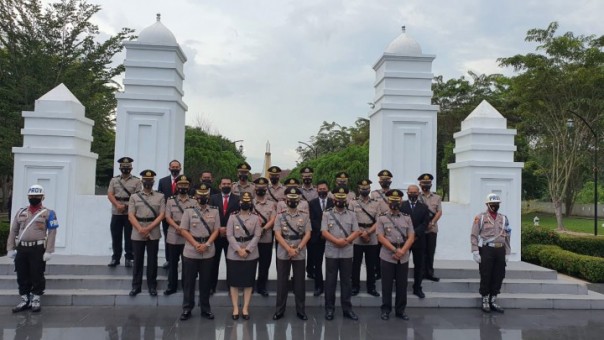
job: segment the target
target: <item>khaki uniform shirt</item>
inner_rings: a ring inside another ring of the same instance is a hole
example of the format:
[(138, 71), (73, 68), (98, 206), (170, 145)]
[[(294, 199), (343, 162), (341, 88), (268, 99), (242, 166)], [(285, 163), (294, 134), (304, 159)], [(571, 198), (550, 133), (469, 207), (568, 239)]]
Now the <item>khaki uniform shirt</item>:
[[(46, 240), (45, 251), (48, 253), (53, 253), (55, 248), (56, 230), (59, 227), (55, 212), (41, 205), (41, 208), (31, 213), (28, 207), (20, 209), (15, 216), (12, 222), (6, 246), (7, 251), (11, 251), (17, 249), (17, 237), (20, 241), (27, 242)], [(33, 221), (29, 227), (27, 227), (32, 219)], [(42, 213), (38, 215), (41, 211)]]
[[(393, 215), (389, 212), (378, 216), (377, 227), (376, 233), (382, 235), (392, 243), (396, 248), (402, 248), (405, 242), (411, 234), (415, 234), (413, 224), (410, 216), (404, 213), (400, 213), (396, 215)], [(409, 261), (409, 250), (398, 262), (393, 258), (394, 252), (382, 245), (380, 253), (380, 259), (392, 263), (404, 263)], [(395, 227), (401, 228), (402, 233)]]
[[(377, 221), (379, 206), (379, 202), (370, 198), (369, 198), (367, 202), (363, 201), (361, 197), (353, 201), (350, 205), (351, 210), (355, 212), (359, 226), (360, 231), (368, 230), (375, 223), (374, 220)], [(353, 242), (356, 245), (377, 245), (378, 243), (376, 234), (375, 232), (370, 234), (370, 238), (369, 242), (365, 242), (360, 236)], [(373, 221), (363, 210), (364, 208), (374, 219)], [(368, 226), (362, 228), (361, 224), (368, 225)]]
[(251, 182), (249, 182), (245, 185), (240, 185), (242, 184), (238, 181), (232, 184), (231, 189), (231, 193), (232, 193), (241, 197), (242, 192), (247, 192), (251, 194), (254, 199), (255, 197), (255, 184)]
[[(187, 196), (183, 197), (179, 195), (176, 195), (169, 198), (166, 203), (166, 209), (165, 213), (166, 217), (170, 217), (179, 225), (181, 224), (181, 220), (183, 215), (187, 208), (194, 207), (198, 207), (198, 203), (193, 197)], [(174, 245), (180, 245), (185, 243), (185, 239), (181, 236), (177, 234), (175, 229), (171, 226), (169, 226), (167, 235), (166, 236), (166, 243)], [(178, 199), (178, 206), (176, 203)], [(183, 212), (179, 209), (182, 208)]]
[[(136, 218), (154, 218), (156, 217), (146, 204), (142, 200), (137, 193), (132, 195), (129, 202), (129, 212), (133, 212)], [(141, 195), (155, 211), (159, 215), (165, 212), (165, 202), (164, 195), (161, 193), (156, 191), (152, 191), (148, 194), (143, 191), (139, 191)], [(133, 228), (131, 236), (131, 240), (138, 241), (157, 240), (161, 238), (160, 226), (159, 224), (148, 234), (147, 238), (143, 237), (140, 233)], [(148, 226), (153, 221), (145, 222), (139, 221), (139, 224), (143, 227)]]
[(384, 214), (390, 212), (390, 209), (388, 199), (385, 194), (386, 192), (381, 189), (379, 189), (371, 192), (370, 197), (376, 200), (379, 204), (379, 214)]
[[(117, 201), (127, 206), (128, 208), (130, 195), (127, 193), (119, 182), (121, 182), (128, 191), (132, 194), (142, 190), (142, 183), (140, 179), (132, 175), (130, 175), (125, 179), (118, 175), (118, 176), (111, 178), (108, 189), (108, 193), (113, 193)], [(115, 206), (112, 203), (112, 215), (127, 215), (128, 213), (127, 209), (122, 213), (118, 212)]]
[[(356, 195), (351, 189), (347, 195), (346, 202), (348, 206), (349, 207), (350, 207), (350, 203), (356, 199)], [(335, 198), (332, 192), (328, 192), (328, 198), (335, 200)], [(318, 193), (317, 196), (318, 198)]]
[(315, 187), (311, 185), (311, 187), (309, 188), (307, 188), (303, 185), (298, 188), (302, 191), (303, 196), (302, 198), (307, 201), (311, 201), (313, 199), (318, 197), (318, 193)]
[[(230, 215), (227, 224), (226, 235), (229, 245), (227, 252), (227, 259), (232, 260), (249, 261), (257, 259), (259, 255), (257, 244), (261, 236), (262, 229), (260, 223), (259, 218), (256, 214), (252, 213), (248, 215), (243, 215), (238, 212)], [(237, 216), (243, 221), (250, 234), (253, 238), (249, 241), (239, 242), (237, 238), (248, 236), (241, 225)], [(242, 258), (237, 254), (237, 250), (241, 248), (248, 249), (250, 252), (246, 258)]]
[[(182, 229), (189, 231), (194, 238), (209, 238), (210, 234), (194, 208), (185, 209), (180, 225)], [(211, 232), (220, 228), (220, 223), (219, 212), (217, 208), (206, 205), (203, 209), (197, 206), (199, 212), (207, 224), (207, 225)], [(196, 251), (192, 244), (186, 241), (182, 256), (192, 259), (206, 259), (213, 258), (215, 254), (215, 248), (212, 244), (205, 252), (201, 253)]]
[[(301, 200), (300, 199), (297, 209), (302, 212), (309, 213), (309, 206), (307, 201)], [(285, 201), (281, 201), (277, 203), (277, 213), (280, 213), (285, 211), (288, 209), (287, 205)]]
[[(346, 232), (348, 236), (359, 229), (355, 213), (351, 210), (345, 209), (342, 212), (338, 212), (335, 208), (331, 208), (324, 211), (323, 214), (321, 227), (321, 231), (327, 230), (332, 235), (337, 238), (345, 238), (347, 236), (338, 225), (334, 219), (335, 216), (338, 220)], [(331, 242), (327, 241), (325, 247), (325, 258), (353, 258), (353, 245), (350, 244), (343, 248), (339, 248), (332, 244)]]
[[(442, 200), (440, 196), (432, 192), (427, 195), (420, 193), (418, 200), (423, 203), (429, 208), (431, 212), (435, 214), (442, 210)], [(426, 233), (438, 233), (438, 225), (436, 222), (433, 226), (429, 225), (427, 226)]]
[[(308, 214), (297, 209), (294, 214), (290, 214), (288, 211), (278, 214), (275, 221), (274, 230), (275, 232), (279, 231), (289, 245), (295, 248), (300, 244), (306, 232), (310, 232), (311, 228), (310, 219)], [(287, 251), (281, 244), (277, 242), (277, 258), (283, 260), (304, 260), (306, 257), (306, 247), (300, 250), (296, 257), (290, 258)], [(299, 235), (299, 239), (293, 240), (288, 240), (287, 237), (296, 237), (296, 231)], [(295, 232), (290, 229), (285, 221), (289, 222), (289, 224), (295, 231)]]
[(270, 201), (277, 202), (283, 201), (285, 198), (284, 192), (285, 188), (286, 187), (282, 184), (280, 182), (277, 186), (273, 186), (272, 184), (268, 186), (266, 196)]
[[(267, 221), (270, 221), (272, 217), (276, 215), (276, 203), (267, 199), (261, 202), (256, 199), (254, 202), (254, 207), (257, 211), (256, 212), (260, 221), (261, 227), (264, 227), (265, 223), (260, 214), (265, 217)], [(273, 230), (271, 229), (269, 230), (263, 230), (262, 235), (258, 243), (273, 243)]]
[[(488, 211), (475, 216), (471, 234), (471, 247), (472, 251), (478, 251), (479, 246), (486, 246), (486, 243), (491, 242), (504, 244), (507, 256), (511, 253), (510, 236), (511, 231), (508, 220), (506, 216), (498, 213), (495, 219), (493, 219)], [(480, 225), (482, 219), (482, 229)], [(479, 239), (483, 239), (481, 243)]]

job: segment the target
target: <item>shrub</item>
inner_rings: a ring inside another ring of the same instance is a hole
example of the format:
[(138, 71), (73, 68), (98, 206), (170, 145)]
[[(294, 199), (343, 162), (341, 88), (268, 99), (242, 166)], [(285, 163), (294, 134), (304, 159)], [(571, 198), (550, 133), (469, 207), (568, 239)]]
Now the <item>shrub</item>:
[(604, 238), (592, 236), (581, 236), (567, 235), (561, 234), (557, 242), (557, 243), (561, 248), (575, 253), (592, 256), (604, 258)]
[(539, 244), (542, 245), (557, 245), (560, 237), (558, 233), (552, 230), (546, 229), (541, 227), (529, 226), (522, 226), (521, 241), (523, 245)]
[(590, 256), (577, 254), (563, 249), (555, 245), (548, 245), (530, 244), (523, 247), (522, 254), (522, 260), (546, 267), (569, 275), (585, 279), (591, 282), (604, 282), (604, 258)]
[(0, 221), (0, 256), (2, 256), (6, 255), (6, 242), (8, 238), (9, 232), (9, 225), (7, 221)]

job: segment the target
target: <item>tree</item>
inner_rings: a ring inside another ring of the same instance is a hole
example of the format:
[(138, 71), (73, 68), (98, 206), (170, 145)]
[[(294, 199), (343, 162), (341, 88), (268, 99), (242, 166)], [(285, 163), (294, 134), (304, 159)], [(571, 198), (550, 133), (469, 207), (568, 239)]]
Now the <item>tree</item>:
[(568, 193), (573, 180), (577, 177), (577, 170), (585, 161), (585, 153), (593, 150), (598, 146), (585, 123), (577, 121), (572, 129), (567, 128), (567, 119), (574, 117), (570, 112), (578, 113), (597, 131), (602, 129), (602, 112), (604, 105), (604, 37), (578, 35), (568, 32), (562, 35), (556, 35), (558, 24), (554, 21), (545, 29), (532, 29), (527, 32), (526, 41), (538, 43), (537, 52), (499, 59), (501, 66), (511, 66), (521, 73), (511, 79), (511, 93), (518, 102), (517, 112), (522, 117), (524, 129), (535, 156), (547, 179), (548, 193), (554, 205), (558, 228), (564, 229), (562, 217), (562, 204)]
[(311, 147), (298, 147), (297, 151), (303, 162), (313, 159), (320, 156), (346, 149), (350, 145), (364, 145), (369, 143), (369, 120), (365, 118), (358, 118), (355, 122), (355, 127), (344, 127), (335, 122), (329, 123), (324, 120), (316, 136), (311, 136)]
[(114, 142), (113, 117), (116, 106), (115, 92), (118, 86), (113, 79), (124, 71), (123, 64), (112, 65), (112, 57), (123, 49), (122, 41), (134, 39), (133, 30), (125, 28), (115, 35), (102, 40), (98, 27), (90, 22), (91, 17), (100, 11), (100, 6), (88, 4), (85, 0), (63, 0), (52, 3), (44, 7), (39, 0), (0, 0), (0, 109), (2, 113), (0, 120), (0, 180), (3, 184), (11, 176), (13, 169), (12, 147), (20, 145), (21, 138), (19, 133), (22, 126), (21, 111), (33, 109), (35, 100), (59, 84), (64, 83), (86, 108), (86, 116), (94, 121), (92, 151), (100, 154), (97, 166), (97, 182), (106, 183), (112, 175)]

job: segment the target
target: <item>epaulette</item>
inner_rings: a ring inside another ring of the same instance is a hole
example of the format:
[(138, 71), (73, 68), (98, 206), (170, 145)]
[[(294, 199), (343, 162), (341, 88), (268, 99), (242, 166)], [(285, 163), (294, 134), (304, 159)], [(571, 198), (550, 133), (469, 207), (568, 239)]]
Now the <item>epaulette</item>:
[(331, 207), (324, 210), (325, 211), (331, 211), (335, 208)]
[(118, 176), (114, 176), (113, 178), (117, 178), (121, 176), (122, 175), (116, 175)]
[(411, 216), (409, 214), (402, 212), (400, 213), (404, 216)]
[(138, 179), (139, 179), (139, 177), (132, 175), (133, 178)]
[(175, 195), (173, 195), (168, 198), (170, 199), (175, 199), (178, 197)]
[(209, 206), (208, 204), (208, 208), (211, 209), (219, 209), (215, 206)]
[(385, 216), (388, 214), (386, 213), (382, 213), (378, 216)]

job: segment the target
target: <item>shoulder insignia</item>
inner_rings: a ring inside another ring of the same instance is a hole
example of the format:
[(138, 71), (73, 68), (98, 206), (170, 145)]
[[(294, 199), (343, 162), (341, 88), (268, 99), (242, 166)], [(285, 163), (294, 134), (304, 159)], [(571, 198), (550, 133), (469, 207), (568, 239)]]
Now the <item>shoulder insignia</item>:
[(411, 216), (409, 214), (402, 212), (401, 211), (401, 215), (406, 216)]
[(215, 206), (209, 206), (209, 209), (219, 209)]
[(379, 216), (385, 216), (388, 214), (386, 213), (383, 213), (379, 214)]
[(478, 223), (480, 219), (477, 215), (474, 219), (474, 223)]
[(117, 175), (112, 178), (119, 178), (120, 176), (121, 175)]
[(331, 207), (324, 210), (325, 211), (332, 211), (333, 209), (333, 207)]

